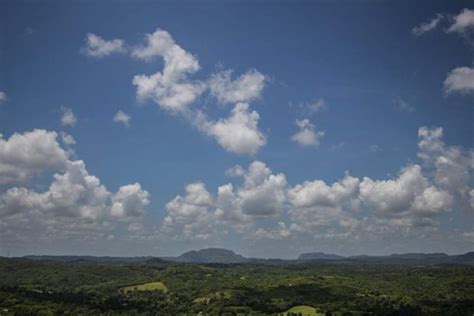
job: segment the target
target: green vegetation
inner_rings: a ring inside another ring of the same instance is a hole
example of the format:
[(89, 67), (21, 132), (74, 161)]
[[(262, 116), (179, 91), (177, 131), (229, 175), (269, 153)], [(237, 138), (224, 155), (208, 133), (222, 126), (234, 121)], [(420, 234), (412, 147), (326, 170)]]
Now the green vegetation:
[(313, 307), (302, 305), (298, 306), (295, 306), (289, 309), (284, 313), (278, 315), (285, 316), (291, 316), (295, 315), (308, 316), (318, 316), (320, 315), (314, 307)]
[(474, 311), (474, 266), (464, 265), (447, 265), (417, 266), (411, 265), (323, 262), (290, 264), (284, 263), (271, 265), (250, 263), (230, 264), (194, 264), (168, 263), (157, 260), (141, 262), (96, 262), (84, 260), (73, 262), (36, 261), (24, 259), (0, 259), (0, 315), (59, 315), (68, 313), (74, 315), (283, 315), (303, 315), (311, 311), (313, 315), (352, 315), (472, 315)]
[(164, 292), (165, 293), (168, 291), (165, 285), (161, 282), (149, 282), (151, 283), (146, 283), (144, 284), (131, 286), (125, 287), (121, 289), (122, 292), (127, 293), (133, 291), (150, 291), (159, 290)]

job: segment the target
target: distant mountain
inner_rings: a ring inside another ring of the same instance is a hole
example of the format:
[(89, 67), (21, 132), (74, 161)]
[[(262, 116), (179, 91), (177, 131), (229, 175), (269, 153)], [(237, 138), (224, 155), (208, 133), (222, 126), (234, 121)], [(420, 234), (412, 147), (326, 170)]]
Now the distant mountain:
[(297, 260), (336, 260), (345, 259), (345, 257), (333, 254), (328, 254), (321, 252), (313, 252), (309, 253), (304, 253), (299, 256)]
[(393, 258), (406, 259), (413, 259), (417, 260), (424, 259), (433, 259), (446, 258), (450, 257), (447, 254), (443, 253), (427, 253), (429, 254), (421, 253), (408, 253), (404, 254), (393, 254), (387, 257)]
[(165, 258), (170, 261), (188, 263), (240, 263), (247, 262), (250, 260), (230, 250), (218, 248), (208, 248), (200, 250), (196, 251), (194, 250), (184, 253), (178, 257), (170, 258)]
[(313, 253), (303, 253), (298, 257), (297, 262), (306, 261), (339, 261), (343, 260), (347, 262), (381, 263), (382, 264), (398, 264), (421, 265), (452, 264), (467, 264), (474, 265), (474, 252), (470, 252), (460, 255), (448, 255), (444, 253), (416, 253), (394, 254), (383, 256), (374, 256), (364, 255), (345, 257), (332, 254), (327, 254), (320, 252), (315, 252)]

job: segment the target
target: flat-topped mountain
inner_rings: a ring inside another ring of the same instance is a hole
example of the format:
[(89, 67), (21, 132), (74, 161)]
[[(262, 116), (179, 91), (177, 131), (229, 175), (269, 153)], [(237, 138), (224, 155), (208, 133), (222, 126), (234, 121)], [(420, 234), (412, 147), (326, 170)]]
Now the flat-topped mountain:
[(250, 260), (238, 254), (231, 250), (218, 248), (208, 248), (195, 251), (196, 250), (189, 251), (177, 257), (173, 258), (167, 258), (168, 260), (177, 262), (196, 263), (239, 263), (246, 262)]
[(304, 253), (299, 256), (297, 260), (335, 260), (344, 259), (345, 257), (333, 254), (328, 254), (321, 252), (313, 252), (309, 253)]

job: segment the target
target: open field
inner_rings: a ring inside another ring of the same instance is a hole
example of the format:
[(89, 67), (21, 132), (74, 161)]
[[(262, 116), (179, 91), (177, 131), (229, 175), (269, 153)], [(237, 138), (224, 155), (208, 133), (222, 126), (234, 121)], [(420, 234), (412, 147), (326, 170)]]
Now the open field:
[(130, 262), (108, 262), (80, 261), (74, 262), (36, 261), (24, 259), (0, 259), (0, 309), (2, 315), (53, 315), (67, 312), (87, 315), (292, 315), (287, 312), (316, 315), (313, 306), (322, 315), (471, 315), (474, 311), (474, 267), (467, 265), (435, 265), (429, 266), (316, 262), (295, 264), (187, 264), (158, 261)]
[(316, 309), (313, 307), (302, 305), (298, 306), (295, 306), (289, 309), (284, 313), (279, 314), (277, 315), (286, 316), (296, 315), (307, 316), (319, 316), (323, 314), (318, 313)]
[(168, 291), (165, 285), (161, 282), (152, 282), (148, 283), (125, 287), (121, 289), (122, 292), (127, 293), (133, 291), (150, 291), (159, 290), (164, 292), (165, 293)]

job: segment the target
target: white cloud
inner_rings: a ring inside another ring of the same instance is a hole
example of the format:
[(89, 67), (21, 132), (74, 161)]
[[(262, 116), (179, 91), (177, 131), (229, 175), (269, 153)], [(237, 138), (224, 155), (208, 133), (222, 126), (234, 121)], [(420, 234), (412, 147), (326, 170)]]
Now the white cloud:
[(157, 57), (162, 57), (164, 61), (164, 68), (162, 72), (158, 72), (149, 76), (145, 75), (134, 76), (133, 83), (137, 88), (137, 97), (142, 100), (151, 99), (161, 107), (183, 116), (203, 133), (216, 139), (219, 145), (228, 151), (240, 154), (255, 154), (260, 148), (266, 144), (266, 138), (258, 128), (259, 114), (255, 111), (250, 111), (248, 103), (237, 103), (231, 113), (229, 117), (211, 121), (201, 110), (193, 109), (189, 106), (203, 93), (205, 89), (210, 88), (213, 95), (222, 102), (236, 102), (240, 100), (251, 100), (259, 97), (264, 85), (265, 76), (255, 70), (251, 70), (235, 80), (231, 80), (231, 71), (223, 71), (213, 75), (209, 81), (209, 85), (203, 82), (190, 80), (189, 76), (197, 72), (200, 68), (197, 58), (176, 44), (168, 32), (159, 29), (155, 32), (146, 36), (146, 44), (133, 49), (131, 55), (141, 60), (150, 61)]
[(71, 108), (63, 107), (61, 107), (61, 109), (63, 113), (61, 117), (61, 124), (64, 126), (69, 126), (73, 127), (77, 123), (77, 119)]
[(359, 191), (359, 180), (356, 178), (349, 175), (346, 175), (343, 179), (338, 182), (336, 182), (329, 186), (323, 180), (306, 181), (290, 189), (288, 194), (291, 202), (296, 208), (305, 208), (322, 206), (327, 207), (338, 207), (347, 201), (357, 198)]
[(5, 92), (1, 91), (0, 92), (0, 104), (1, 104), (7, 101), (7, 96)]
[(166, 204), (167, 215), (164, 220), (161, 228), (164, 233), (169, 234), (174, 238), (194, 239), (207, 240), (215, 233), (215, 220), (214, 215), (211, 209), (213, 202), (211, 195), (206, 189), (203, 183), (197, 182), (186, 186), (186, 196), (177, 196), (172, 200)]
[(106, 208), (106, 202), (110, 194), (100, 182), (97, 177), (89, 175), (85, 168), (84, 162), (79, 160), (68, 162), (65, 173), (54, 175), (54, 180), (47, 191), (42, 193), (37, 193), (24, 188), (10, 188), (1, 198), (3, 202), (1, 210), (2, 214), (13, 214), (19, 212), (36, 212), (53, 214), (60, 217), (78, 217), (95, 219), (101, 216)]
[(220, 235), (229, 228), (233, 228), (236, 232), (249, 239), (273, 239), (277, 240), (296, 237), (300, 234), (312, 235), (316, 239), (329, 239), (366, 238), (373, 239), (388, 234), (409, 234), (413, 236), (436, 230), (439, 224), (438, 219), (444, 214), (474, 205), (474, 190), (469, 186), (474, 159), (474, 154), (457, 147), (451, 147), (443, 144), (441, 128), (428, 129), (422, 126), (419, 131), (419, 157), (424, 165), (410, 164), (402, 168), (397, 177), (386, 179), (358, 178), (347, 174), (341, 179), (330, 184), (318, 179), (289, 186), (283, 173), (275, 174), (262, 161), (254, 161), (247, 168), (237, 165), (227, 170), (226, 176), (243, 178), (243, 183), (238, 184), (228, 183), (218, 187), (216, 196), (212, 196), (201, 181), (186, 187), (187, 194), (183, 197), (178, 196), (167, 204), (168, 215), (162, 227), (162, 233), (178, 236), (183, 230), (187, 239), (197, 238), (210, 239)]
[(291, 205), (289, 212), (291, 217), (296, 224), (297, 230), (301, 232), (311, 232), (317, 227), (332, 225), (339, 225), (346, 226), (352, 222), (351, 217), (351, 213), (346, 214), (344, 211), (356, 211), (359, 206), (358, 193), (359, 195), (359, 179), (346, 175), (343, 179), (328, 186), (323, 180), (306, 181), (289, 189), (288, 194), (288, 200)]
[(446, 94), (457, 93), (463, 94), (474, 93), (474, 68), (466, 67), (459, 67), (452, 70), (448, 73), (447, 77), (444, 82), (444, 90)]
[(68, 134), (64, 132), (60, 132), (61, 140), (64, 144), (69, 145), (69, 146), (72, 145), (76, 144), (76, 142), (72, 135)]
[(245, 172), (245, 170), (242, 166), (238, 165), (236, 165), (226, 170), (225, 175), (228, 177), (240, 177), (244, 176)]
[(418, 146), (420, 150), (418, 156), (428, 168), (434, 168), (434, 182), (440, 187), (458, 196), (458, 199), (468, 200), (469, 183), (474, 165), (474, 155), (472, 150), (468, 152), (458, 147), (448, 146), (442, 141), (443, 133), (443, 128), (434, 128), (430, 129), (426, 127), (421, 127), (418, 132), (419, 140)]
[(244, 103), (238, 103), (231, 112), (231, 115), (227, 118), (212, 122), (203, 119), (197, 122), (199, 128), (204, 131), (207, 135), (215, 137), (216, 141), (224, 148), (228, 151), (239, 154), (246, 154), (253, 155), (257, 153), (260, 148), (266, 144), (266, 138), (258, 128), (259, 114), (255, 111), (251, 111), (248, 104)]
[(233, 81), (231, 77), (232, 73), (231, 69), (226, 71), (221, 71), (212, 75), (209, 81), (209, 86), (211, 94), (220, 102), (225, 103), (249, 102), (260, 97), (266, 80), (265, 76), (256, 70), (250, 70)]
[[(42, 191), (37, 186), (11, 187), (0, 193), (0, 237), (9, 240), (29, 240), (55, 238), (101, 238), (105, 239), (114, 225), (113, 219), (129, 221), (136, 221), (143, 217), (145, 207), (149, 204), (147, 192), (137, 183), (120, 187), (117, 193), (109, 192), (96, 176), (92, 175), (86, 170), (85, 163), (81, 160), (71, 161), (68, 156), (68, 152), (59, 145), (57, 133), (43, 130), (36, 130), (20, 134), (13, 134), (8, 140), (0, 139), (0, 184), (25, 183), (35, 175), (45, 171), (54, 172), (53, 179), (48, 188)], [(62, 133), (63, 142), (68, 146), (72, 143), (70, 135)]]
[(251, 235), (251, 239), (264, 239), (279, 240), (288, 238), (292, 234), (291, 227), (288, 227), (286, 223), (279, 221), (277, 224), (276, 228), (270, 229), (259, 228)]
[(273, 175), (268, 167), (263, 162), (257, 161), (253, 161), (250, 165), (248, 170), (244, 176), (245, 181), (244, 186), (239, 188), (236, 195), (239, 197), (239, 203), (243, 214), (255, 216), (269, 216), (278, 214), (283, 211), (286, 198), (286, 191), (287, 182), (284, 174)]
[(122, 218), (135, 217), (140, 217), (144, 215), (145, 209), (150, 203), (149, 198), (149, 193), (141, 188), (141, 186), (138, 182), (134, 184), (132, 184), (120, 187), (117, 193), (113, 195), (112, 200), (111, 214), (116, 217)]
[(286, 196), (286, 180), (284, 174), (273, 175), (270, 169), (263, 162), (255, 161), (250, 164), (248, 170), (244, 170), (244, 184), (235, 188), (231, 183), (219, 187), (216, 199), (212, 197), (201, 182), (192, 183), (186, 187), (186, 195), (176, 197), (166, 204), (166, 208), (168, 215), (163, 222), (162, 231), (173, 236), (177, 236), (183, 233), (186, 239), (196, 238), (201, 239), (209, 239), (218, 232), (222, 232), (224, 224), (229, 224), (240, 232), (246, 232), (253, 226), (256, 220), (266, 218), (273, 218), (283, 213)]
[(136, 58), (147, 61), (151, 60), (158, 56), (164, 59), (164, 70), (151, 75), (136, 75), (133, 79), (133, 83), (137, 88), (137, 96), (139, 100), (143, 100), (150, 99), (157, 103), (162, 108), (173, 111), (182, 111), (198, 97), (204, 91), (204, 85), (200, 82), (192, 82), (188, 80), (187, 76), (198, 71), (200, 68), (197, 58), (187, 52), (175, 43), (173, 39), (169, 33), (158, 28), (154, 33), (146, 35), (146, 45), (140, 46), (133, 48), (131, 55)]
[(81, 52), (88, 56), (97, 58), (101, 58), (110, 55), (114, 53), (125, 53), (126, 51), (125, 43), (122, 39), (105, 40), (99, 36), (92, 33), (88, 33), (85, 40), (85, 46), (81, 48)]
[(437, 14), (436, 17), (432, 18), (429, 22), (423, 23), (413, 28), (412, 31), (413, 35), (417, 36), (421, 36), (425, 33), (435, 29), (439, 24), (443, 18), (444, 16), (441, 14)]
[(315, 126), (308, 119), (304, 119), (300, 120), (296, 120), (296, 124), (299, 128), (299, 131), (290, 138), (302, 146), (311, 146), (318, 147), (322, 138), (323, 138), (326, 132), (320, 131), (316, 131)]
[(454, 32), (458, 33), (462, 35), (466, 34), (466, 32), (473, 31), (474, 29), (474, 10), (472, 10), (465, 8), (458, 15), (454, 16), (454, 23), (448, 28), (447, 32)]
[(327, 109), (328, 107), (327, 103), (324, 99), (320, 98), (321, 99), (316, 100), (313, 102), (312, 102), (305, 104), (306, 109), (308, 110), (310, 114), (316, 113)]
[(125, 113), (121, 110), (119, 110), (114, 116), (113, 121), (115, 122), (124, 124), (127, 128), (128, 126), (129, 128), (130, 124), (131, 117)]
[(417, 217), (430, 217), (445, 211), (449, 211), (453, 201), (451, 195), (447, 192), (437, 188), (430, 184), (429, 180), (422, 174), (422, 168), (418, 165), (409, 165), (401, 170), (399, 177), (397, 179), (383, 180), (375, 180), (365, 177), (360, 184), (360, 199), (366, 205), (374, 209), (374, 211), (379, 217), (394, 218), (404, 218), (412, 220), (413, 223), (417, 222)]
[(67, 164), (68, 158), (68, 153), (62, 149), (57, 140), (57, 133), (44, 130), (37, 129), (30, 132), (26, 132), (22, 134), (15, 133), (8, 139), (0, 138), (0, 184), (17, 183), (25, 182), (33, 176), (45, 171), (51, 171), (64, 170)]

